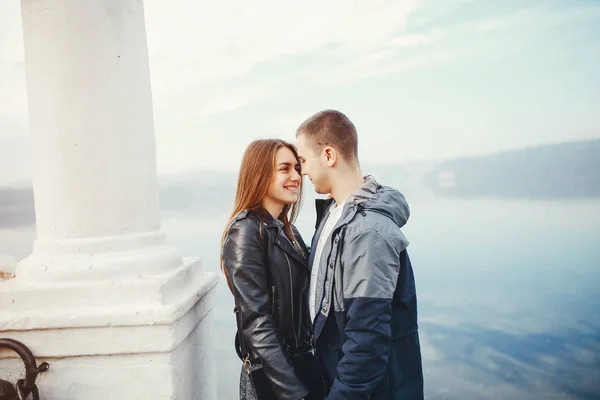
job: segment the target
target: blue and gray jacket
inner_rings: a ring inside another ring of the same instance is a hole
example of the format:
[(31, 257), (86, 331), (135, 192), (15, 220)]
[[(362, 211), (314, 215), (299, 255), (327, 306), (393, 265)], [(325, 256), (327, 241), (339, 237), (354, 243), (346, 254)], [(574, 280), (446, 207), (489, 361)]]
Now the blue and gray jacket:
[[(314, 268), (320, 263), (316, 289), (317, 313), (315, 317), (313, 342), (317, 355), (323, 366), (330, 389), (327, 400), (373, 399), (378, 400), (409, 400), (423, 399), (423, 377), (417, 319), (417, 301), (413, 271), (407, 251), (408, 242), (401, 230), (406, 223), (410, 212), (406, 200), (397, 190), (379, 185), (372, 176), (367, 176), (364, 185), (347, 199), (342, 215), (325, 245), (321, 260), (309, 259), (309, 265)], [(312, 241), (314, 250), (333, 200), (317, 200), (317, 230)]]

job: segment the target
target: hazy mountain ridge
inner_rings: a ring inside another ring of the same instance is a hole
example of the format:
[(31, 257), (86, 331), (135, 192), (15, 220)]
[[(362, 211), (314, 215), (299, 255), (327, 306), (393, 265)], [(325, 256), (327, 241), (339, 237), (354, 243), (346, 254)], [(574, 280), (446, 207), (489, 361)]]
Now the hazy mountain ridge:
[(547, 145), (503, 152), (490, 155), (449, 160), (439, 163), (423, 180), (437, 195), (463, 197), (493, 197), (555, 199), (580, 198), (593, 198), (600, 197), (600, 139), (585, 141)]
[[(427, 162), (388, 164), (383, 165), (363, 164), (364, 174), (373, 174), (380, 183), (397, 188), (413, 201), (425, 193), (453, 197), (489, 197), (555, 199), (580, 198), (600, 198), (600, 139), (577, 142), (553, 144), (474, 157), (467, 157), (439, 162)], [(201, 215), (213, 215), (220, 212), (229, 212), (235, 196), (237, 173), (206, 171), (199, 170), (180, 175), (159, 177), (159, 193), (161, 210), (168, 213), (192, 208), (200, 211)], [(30, 186), (0, 188), (0, 227), (31, 225), (35, 223), (33, 192)], [(305, 191), (305, 205), (316, 197), (308, 185)]]

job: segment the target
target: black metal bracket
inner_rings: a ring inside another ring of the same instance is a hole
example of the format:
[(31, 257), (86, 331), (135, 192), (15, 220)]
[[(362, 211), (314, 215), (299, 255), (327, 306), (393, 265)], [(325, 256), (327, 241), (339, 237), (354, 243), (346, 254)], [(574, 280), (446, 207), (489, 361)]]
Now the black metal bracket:
[(42, 362), (38, 367), (35, 358), (29, 348), (22, 343), (16, 340), (8, 338), (0, 338), (0, 348), (7, 348), (12, 350), (20, 356), (25, 365), (25, 378), (18, 380), (16, 386), (19, 393), (19, 397), (26, 398), (29, 394), (34, 393), (34, 398), (38, 397), (38, 391), (35, 382), (39, 373), (49, 370), (49, 364), (46, 362)]

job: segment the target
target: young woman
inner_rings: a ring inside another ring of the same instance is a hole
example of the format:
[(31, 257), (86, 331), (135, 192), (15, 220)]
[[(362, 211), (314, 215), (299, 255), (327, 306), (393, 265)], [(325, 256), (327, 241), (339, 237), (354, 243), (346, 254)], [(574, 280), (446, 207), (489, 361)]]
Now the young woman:
[(299, 233), (292, 224), (298, 212), (302, 191), (302, 180), (298, 156), (294, 146), (282, 140), (259, 140), (250, 144), (244, 154), (239, 174), (234, 208), (222, 238), (221, 266), (234, 299), (238, 330), (236, 337), (236, 349), (243, 363), (240, 381), (240, 399), (277, 399), (294, 400), (323, 398), (321, 391), (323, 383), (312, 362), (311, 331), (306, 297), (309, 277), (307, 267), (307, 248)]

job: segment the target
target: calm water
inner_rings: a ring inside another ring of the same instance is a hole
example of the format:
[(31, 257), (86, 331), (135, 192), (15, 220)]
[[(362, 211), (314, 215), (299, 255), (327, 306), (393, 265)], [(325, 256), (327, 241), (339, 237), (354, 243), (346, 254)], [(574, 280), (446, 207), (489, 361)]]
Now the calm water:
[[(413, 215), (404, 231), (411, 243), (409, 249), (414, 264), (419, 296), (420, 326), (427, 399), (600, 399), (600, 201), (439, 200), (429, 196), (409, 198)], [(218, 271), (218, 244), (229, 204), (224, 204), (218, 211), (195, 208), (167, 211), (163, 215), (163, 226), (169, 241), (177, 246), (185, 256), (201, 256), (207, 271)], [(219, 285), (215, 319), (219, 399), (236, 399), (240, 364), (233, 350), (235, 323), (232, 312), (232, 299), (224, 283)], [(0, 243), (5, 250), (20, 258), (31, 250), (32, 227), (0, 230)], [(311, 201), (307, 201), (297, 224), (306, 240), (311, 238), (314, 219)]]

